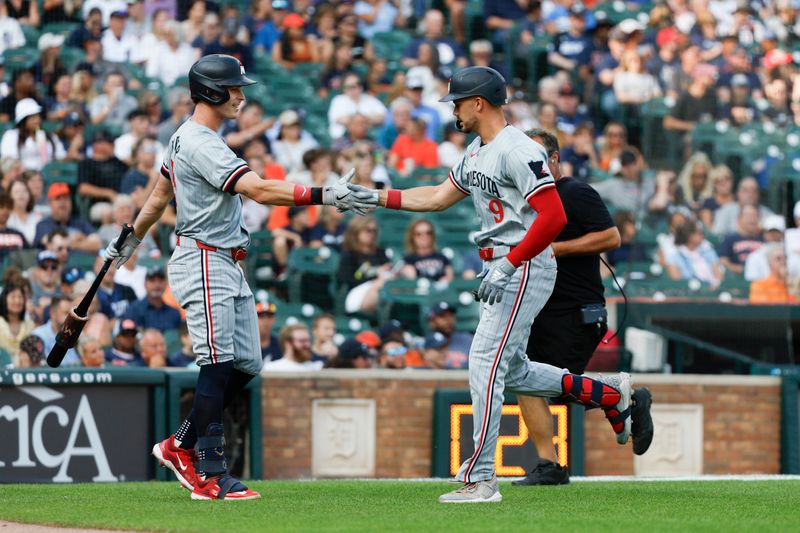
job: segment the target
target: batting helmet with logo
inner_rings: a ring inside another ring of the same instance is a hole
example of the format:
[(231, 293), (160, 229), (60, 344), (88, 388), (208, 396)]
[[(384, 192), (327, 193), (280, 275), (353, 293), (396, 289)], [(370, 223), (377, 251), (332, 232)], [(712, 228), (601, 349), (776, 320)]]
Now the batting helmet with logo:
[(474, 66), (461, 69), (453, 75), (449, 84), (449, 94), (440, 99), (441, 102), (452, 101), (472, 96), (481, 96), (493, 105), (498, 106), (507, 104), (506, 81), (502, 75), (492, 68), (480, 66)]
[(214, 54), (203, 57), (193, 64), (189, 72), (189, 84), (192, 99), (196, 102), (201, 100), (213, 105), (223, 104), (229, 100), (229, 94), (226, 88), (247, 86), (258, 83), (245, 75), (245, 71), (239, 60), (232, 56), (220, 54)]

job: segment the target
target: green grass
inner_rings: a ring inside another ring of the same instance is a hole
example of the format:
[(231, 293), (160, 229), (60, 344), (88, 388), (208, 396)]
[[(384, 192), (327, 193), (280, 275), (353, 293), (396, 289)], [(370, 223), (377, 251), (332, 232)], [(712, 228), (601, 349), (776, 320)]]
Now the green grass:
[(262, 492), (262, 500), (241, 502), (197, 502), (189, 499), (189, 493), (174, 483), (142, 483), (47, 485), (0, 485), (0, 519), (50, 525), (181, 532), (320, 531), (438, 531), (552, 531), (562, 533), (582, 531), (671, 532), (706, 531), (800, 531), (800, 481), (723, 481), (693, 482), (589, 482), (557, 487), (515, 487), (501, 482), (502, 504), (443, 505), (436, 502), (437, 495), (457, 487), (446, 482), (354, 481), (279, 481), (250, 483), (251, 487)]

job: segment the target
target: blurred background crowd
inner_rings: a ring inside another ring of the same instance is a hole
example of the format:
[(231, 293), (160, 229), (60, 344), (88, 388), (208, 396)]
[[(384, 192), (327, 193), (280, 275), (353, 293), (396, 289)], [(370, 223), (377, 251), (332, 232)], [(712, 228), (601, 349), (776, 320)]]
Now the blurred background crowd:
[[(468, 65), (492, 66), (508, 79), (507, 121), (524, 130), (539, 126), (558, 134), (563, 173), (594, 185), (614, 215), (624, 243), (605, 258), (630, 297), (748, 299), (754, 303), (794, 303), (800, 295), (800, 193), (800, 29), (797, 0), (670, 0), (664, 1), (492, 0), (0, 0), (0, 260), (3, 290), (0, 296), (0, 366), (39, 366), (68, 312), (82, 296), (102, 264), (99, 252), (138, 212), (157, 178), (164, 145), (193, 110), (186, 74), (200, 56), (220, 52), (238, 57), (258, 84), (246, 90), (247, 105), (219, 132), (232, 149), (265, 177), (321, 187), (354, 166), (356, 182), (369, 186), (403, 188), (442, 181), (470, 141), (453, 126), (452, 105), (439, 102), (454, 71)], [(464, 368), (478, 310), (471, 293), (482, 265), (470, 237), (478, 227), (469, 201), (425, 217), (385, 210), (367, 218), (346, 216), (326, 207), (269, 208), (244, 199), (244, 213), (253, 240), (245, 267), (257, 297), (264, 359), (272, 370), (324, 367)], [(151, 233), (130, 262), (106, 276), (77, 351), (68, 355), (64, 365), (193, 366), (194, 360), (183, 317), (169, 290), (164, 267), (174, 246), (175, 211), (171, 209)], [(607, 295), (620, 294), (609, 275)]]

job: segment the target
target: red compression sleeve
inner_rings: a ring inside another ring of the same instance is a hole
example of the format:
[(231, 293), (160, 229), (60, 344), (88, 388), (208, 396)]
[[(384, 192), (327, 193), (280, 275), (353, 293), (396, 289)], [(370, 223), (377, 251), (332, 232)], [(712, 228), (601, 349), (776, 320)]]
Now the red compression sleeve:
[(539, 213), (523, 239), (506, 257), (516, 268), (525, 260), (533, 258), (543, 251), (559, 234), (567, 222), (562, 203), (555, 186), (551, 186), (533, 195), (528, 201), (529, 205)]

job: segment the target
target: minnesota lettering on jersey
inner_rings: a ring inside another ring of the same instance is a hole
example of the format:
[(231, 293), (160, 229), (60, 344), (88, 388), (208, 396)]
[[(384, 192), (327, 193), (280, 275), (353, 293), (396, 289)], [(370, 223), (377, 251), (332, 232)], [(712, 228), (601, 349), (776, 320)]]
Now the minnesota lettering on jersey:
[(476, 187), (498, 198), (502, 197), (499, 191), (499, 189), (494, 179), (476, 170), (470, 170), (466, 176), (469, 181), (471, 187)]

